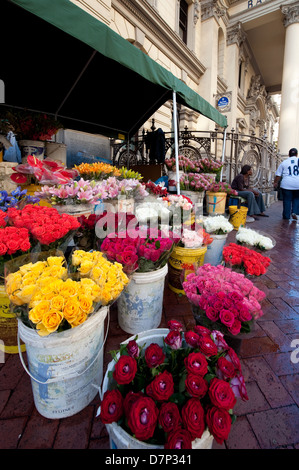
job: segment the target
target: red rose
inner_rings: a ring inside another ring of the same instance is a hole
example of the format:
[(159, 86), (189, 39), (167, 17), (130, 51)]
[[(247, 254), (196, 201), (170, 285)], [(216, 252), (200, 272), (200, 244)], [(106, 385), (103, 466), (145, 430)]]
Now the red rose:
[(6, 254), (7, 250), (6, 244), (5, 244), (1, 242), (0, 243), (0, 256), (2, 256)]
[(202, 353), (198, 352), (191, 352), (184, 360), (185, 366), (188, 372), (192, 373), (196, 375), (200, 375), (203, 376), (207, 374), (208, 370), (208, 365), (207, 361), (205, 357)]
[(234, 367), (232, 363), (223, 357), (220, 357), (217, 362), (216, 369), (216, 373), (218, 378), (223, 380), (233, 378), (236, 374), (235, 368)]
[(162, 348), (157, 344), (155, 343), (151, 343), (145, 351), (145, 360), (147, 364), (150, 368), (156, 367), (164, 362), (165, 356), (165, 355)]
[(123, 399), (121, 393), (116, 389), (109, 391), (109, 390), (105, 392), (101, 406), (100, 420), (105, 424), (108, 424), (119, 420), (123, 413)]
[(176, 320), (171, 320), (167, 322), (167, 327), (171, 330), (183, 331), (184, 328), (183, 327), (182, 323)]
[(233, 409), (236, 403), (236, 398), (232, 389), (229, 383), (223, 380), (217, 378), (213, 378), (210, 383), (209, 389), (208, 393), (212, 404), (220, 408), (223, 408), (227, 410)]
[(208, 383), (202, 376), (193, 374), (188, 374), (185, 381), (185, 384), (187, 392), (193, 397), (199, 398), (203, 398), (208, 390)]
[(200, 336), (206, 335), (210, 336), (211, 332), (209, 329), (200, 325), (196, 325), (195, 327), (194, 325), (194, 329), (193, 327), (195, 333), (196, 333)]
[(172, 349), (176, 349), (175, 350), (180, 348), (182, 344), (182, 339), (180, 331), (176, 330), (171, 330), (168, 334), (164, 340), (167, 345)]
[(217, 443), (222, 444), (228, 437), (230, 432), (231, 426), (231, 418), (228, 412), (222, 408), (218, 408), (213, 406), (208, 408), (206, 415), (206, 420), (209, 430), (214, 437)]
[(150, 384), (146, 388), (146, 393), (156, 401), (167, 401), (174, 392), (174, 384), (172, 375), (168, 371), (164, 371), (156, 376)]
[(236, 353), (232, 348), (228, 348), (227, 353), (225, 356), (226, 359), (232, 363), (236, 371), (241, 372), (241, 364), (239, 358)]
[(135, 359), (129, 356), (123, 355), (119, 358), (119, 359), (115, 366), (115, 371), (114, 369), (113, 376), (114, 378), (118, 384), (129, 384), (134, 378), (137, 371), (137, 363)]
[(124, 399), (124, 400), (123, 404), (125, 414), (128, 418), (132, 404), (139, 399), (139, 398), (144, 396), (145, 395), (141, 392), (136, 392), (136, 393), (131, 390), (131, 391), (128, 392)]
[(154, 401), (149, 397), (141, 397), (133, 403), (130, 410), (128, 418), (128, 425), (132, 432), (136, 437), (137, 439), (145, 441), (152, 437), (154, 433), (156, 425), (159, 412), (157, 407)]
[(231, 327), (228, 328), (230, 333), (233, 335), (238, 335), (236, 334), (240, 333), (241, 327), (242, 326), (240, 321), (239, 320), (235, 318), (235, 319)]
[(14, 254), (19, 248), (19, 242), (17, 240), (11, 239), (6, 242), (7, 250), (7, 254)]
[(213, 306), (214, 307), (210, 306), (206, 308), (206, 315), (212, 322), (216, 322), (219, 318), (219, 312), (217, 307)]
[(134, 340), (130, 340), (127, 345), (127, 349), (129, 356), (135, 358), (139, 356), (139, 351), (140, 353), (139, 347), (136, 341)]
[(167, 442), (164, 447), (166, 449), (191, 449), (192, 447), (192, 437), (189, 431), (184, 429), (177, 429), (169, 434), (167, 440)]
[(196, 333), (192, 331), (189, 331), (185, 333), (185, 340), (188, 345), (192, 347), (196, 347), (198, 343), (199, 337), (200, 336)]
[(230, 310), (223, 309), (220, 311), (220, 315), (219, 315), (221, 323), (223, 323), (225, 326), (230, 327), (232, 326), (235, 320), (235, 316), (234, 315)]
[(218, 351), (218, 349), (216, 345), (210, 336), (205, 335), (205, 336), (200, 337), (198, 342), (198, 346), (202, 353), (206, 355), (206, 356), (210, 356), (217, 355)]
[(169, 402), (162, 404), (159, 413), (158, 421), (161, 426), (166, 433), (168, 433), (178, 428), (181, 422), (181, 419), (178, 407), (175, 403)]
[(190, 398), (187, 402), (182, 409), (182, 418), (184, 426), (191, 433), (192, 439), (199, 438), (201, 437), (204, 431), (205, 427), (204, 415), (204, 411), (200, 401), (198, 398)]

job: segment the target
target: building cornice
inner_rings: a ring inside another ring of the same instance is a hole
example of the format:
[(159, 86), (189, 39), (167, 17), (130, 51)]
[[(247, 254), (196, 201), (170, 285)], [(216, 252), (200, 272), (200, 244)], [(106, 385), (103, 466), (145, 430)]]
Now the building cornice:
[(206, 69), (196, 56), (179, 37), (177, 33), (163, 20), (154, 7), (150, 5), (148, 1), (144, 0), (112, 0), (112, 7), (126, 20), (133, 25), (136, 25), (136, 20), (146, 37), (151, 42), (177, 67), (183, 70), (187, 73), (191, 80), (198, 84), (200, 78), (204, 73)]

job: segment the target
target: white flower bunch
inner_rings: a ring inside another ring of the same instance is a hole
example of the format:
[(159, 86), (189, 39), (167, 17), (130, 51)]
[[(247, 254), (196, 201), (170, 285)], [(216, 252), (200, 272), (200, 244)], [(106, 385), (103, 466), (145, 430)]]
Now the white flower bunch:
[(190, 230), (184, 230), (182, 237), (182, 243), (184, 244), (185, 248), (197, 248), (202, 246), (203, 242), (203, 235), (198, 232)]
[(155, 201), (147, 201), (136, 205), (135, 215), (139, 223), (144, 223), (148, 220), (154, 220), (158, 222), (158, 218), (165, 220), (169, 220), (170, 212), (167, 208), (163, 203), (163, 201), (159, 202)]
[(226, 234), (230, 233), (233, 229), (233, 225), (229, 222), (227, 218), (222, 215), (218, 215), (216, 216), (211, 216), (204, 219), (203, 224), (206, 231), (206, 232), (219, 235), (220, 234)]
[(263, 250), (269, 250), (273, 248), (274, 244), (272, 240), (268, 237), (261, 234), (251, 229), (243, 228), (245, 227), (240, 227), (236, 235), (236, 241), (240, 243), (245, 243), (252, 246), (255, 246)]

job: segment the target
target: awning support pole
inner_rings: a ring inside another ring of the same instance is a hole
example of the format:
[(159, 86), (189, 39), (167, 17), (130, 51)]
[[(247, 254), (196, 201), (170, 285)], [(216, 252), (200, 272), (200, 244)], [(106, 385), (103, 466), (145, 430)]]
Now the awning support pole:
[(177, 108), (176, 97), (176, 93), (177, 92), (173, 91), (173, 118), (174, 136), (175, 150), (176, 170), (176, 179), (177, 183), (176, 187), (177, 189), (177, 194), (180, 195), (179, 173), (178, 150), (178, 139), (177, 118)]
[[(221, 161), (223, 165), (224, 164), (225, 156), (226, 140), (227, 127), (226, 126), (224, 130), (223, 145), (222, 153), (222, 157)], [(223, 167), (222, 165), (220, 177), (220, 181), (222, 182), (223, 174)]]

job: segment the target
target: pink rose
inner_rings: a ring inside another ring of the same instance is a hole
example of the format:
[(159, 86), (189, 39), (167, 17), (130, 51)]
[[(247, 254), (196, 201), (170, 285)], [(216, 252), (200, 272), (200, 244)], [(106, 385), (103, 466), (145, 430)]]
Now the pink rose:
[(219, 316), (221, 321), (225, 326), (230, 327), (234, 324), (235, 318), (234, 314), (229, 310), (223, 309), (222, 309)]
[(238, 374), (240, 375), (236, 376), (231, 380), (230, 385), (234, 393), (237, 398), (239, 397), (244, 401), (249, 399), (248, 397), (246, 388), (244, 378), (242, 374)]

